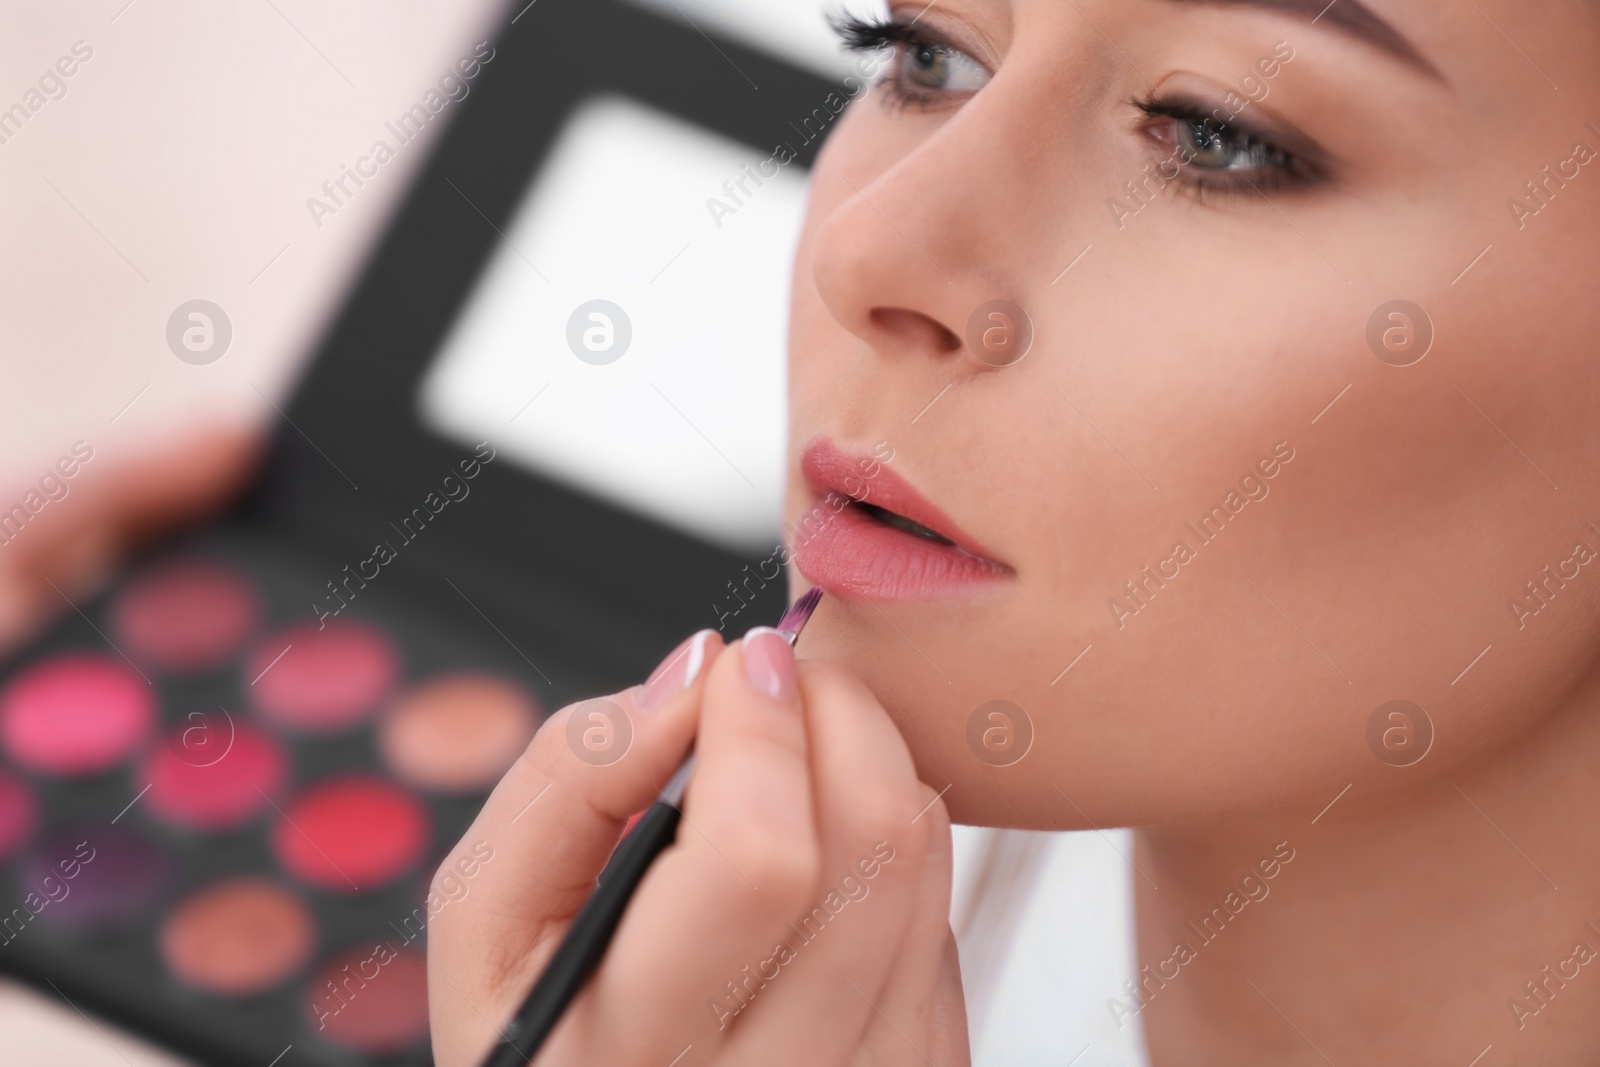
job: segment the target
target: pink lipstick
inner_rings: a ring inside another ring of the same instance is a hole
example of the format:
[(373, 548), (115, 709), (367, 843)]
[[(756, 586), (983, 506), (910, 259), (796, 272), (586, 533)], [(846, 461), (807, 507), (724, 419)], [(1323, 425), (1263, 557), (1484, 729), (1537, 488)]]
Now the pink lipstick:
[(827, 437), (817, 437), (802, 450), (800, 472), (820, 500), (812, 519), (800, 529), (795, 548), (796, 565), (807, 579), (831, 593), (849, 599), (926, 600), (968, 594), (1010, 577), (1015, 571), (1001, 562), (898, 474), (874, 460), (865, 460), (842, 453)]

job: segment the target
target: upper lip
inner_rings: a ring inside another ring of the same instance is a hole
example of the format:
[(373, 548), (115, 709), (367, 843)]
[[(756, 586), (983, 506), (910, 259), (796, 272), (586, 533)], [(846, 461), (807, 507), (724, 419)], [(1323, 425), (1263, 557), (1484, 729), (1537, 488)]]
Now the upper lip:
[[(834, 491), (853, 500), (872, 504), (924, 526), (943, 537), (968, 554), (1003, 567), (994, 555), (882, 460), (868, 456), (853, 456), (840, 451), (827, 436), (817, 436), (805, 445), (800, 454), (800, 470), (808, 485), (822, 496)], [(869, 477), (866, 472), (876, 465), (876, 473)]]

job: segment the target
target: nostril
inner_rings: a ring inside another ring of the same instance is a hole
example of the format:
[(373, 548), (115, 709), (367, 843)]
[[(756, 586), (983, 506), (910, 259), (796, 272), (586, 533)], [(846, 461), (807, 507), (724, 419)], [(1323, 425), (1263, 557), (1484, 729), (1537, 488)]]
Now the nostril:
[(961, 337), (935, 320), (921, 313), (907, 309), (890, 307), (876, 307), (868, 314), (875, 327), (904, 341), (923, 345), (942, 352), (956, 352), (964, 346)]

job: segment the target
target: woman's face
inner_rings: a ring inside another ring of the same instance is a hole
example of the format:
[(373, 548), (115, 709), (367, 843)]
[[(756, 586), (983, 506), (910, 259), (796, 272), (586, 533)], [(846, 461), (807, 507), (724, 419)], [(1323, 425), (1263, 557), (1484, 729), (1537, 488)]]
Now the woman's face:
[[(957, 821), (1052, 827), (1161, 822), (1290, 804), (1321, 805), (1340, 791), (1414, 784), (1505, 748), (1588, 681), (1600, 642), (1600, 300), (1600, 22), (1580, 0), (1364, 0), (920, 0), (890, 7), (903, 38), (879, 83), (839, 117), (815, 168), (792, 294), (790, 519), (800, 577), (831, 591), (806, 635), (806, 654), (848, 664), (876, 690)], [(971, 551), (904, 532), (854, 504), (834, 514), (829, 485), (921, 522)], [(1031, 748), (1009, 767), (1028, 728), (1013, 712), (1011, 750), (990, 701), (1010, 701), (1032, 722)]]

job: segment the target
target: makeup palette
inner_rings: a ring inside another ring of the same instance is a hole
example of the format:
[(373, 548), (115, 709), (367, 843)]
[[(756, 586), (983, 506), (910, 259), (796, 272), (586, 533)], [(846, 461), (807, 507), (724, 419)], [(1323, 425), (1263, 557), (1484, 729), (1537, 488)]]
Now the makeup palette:
[[(153, 550), (0, 668), (0, 969), (209, 1065), (347, 1067), (429, 1063), (426, 960), (431, 876), (546, 715), (569, 702), (635, 684), (687, 633), (728, 620), (728, 590), (740, 588), (737, 633), (778, 617), (788, 600), (782, 582), (748, 583), (779, 537), (760, 543), (766, 497), (706, 503), (682, 487), (756, 493), (728, 459), (781, 453), (781, 441), (745, 442), (718, 411), (775, 434), (781, 419), (753, 416), (745, 390), (718, 402), (693, 375), (768, 358), (753, 380), (781, 383), (780, 348), (753, 350), (741, 325), (723, 351), (693, 326), (732, 322), (724, 278), (782, 278), (785, 269), (745, 261), (788, 251), (759, 235), (795, 229), (780, 219), (818, 142), (796, 141), (786, 176), (717, 238), (699, 206), (741, 159), (762, 160), (839, 85), (719, 34), (716, 46), (681, 17), (611, 0), (546, 0), (509, 6), (494, 62), (485, 64), (299, 386), (257, 481), (229, 515)], [(585, 272), (582, 297), (616, 296), (638, 313), (632, 350), (614, 368), (569, 353), (565, 324), (573, 310), (537, 288), (527, 255), (551, 265), (595, 248), (614, 280)], [(577, 229), (553, 224), (539, 185), (553, 151), (564, 187), (610, 188)], [(567, 434), (578, 390), (593, 402), (607, 373), (657, 383)], [(676, 214), (640, 208), (648, 174), (670, 172)], [(514, 374), (473, 356), (480, 333), (528, 362)], [(686, 239), (695, 247), (647, 301), (639, 292)], [(543, 389), (516, 376), (554, 356), (567, 376)], [(540, 301), (526, 336), (498, 310)], [(447, 907), (472, 908), (472, 875), (459, 875)], [(494, 865), (492, 842), (472, 842), (479, 878)], [(643, 228), (682, 218), (706, 239)], [(461, 400), (441, 416), (440, 380)], [(473, 298), (481, 285), (505, 296), (502, 305)], [(528, 241), (504, 256), (505, 231)], [(642, 467), (619, 446), (652, 452)]]
[(467, 826), (480, 800), (527, 745), (545, 710), (550, 686), (512, 652), (456, 640), (376, 598), (365, 616), (306, 623), (310, 581), (277, 555), (216, 531), (202, 541), (149, 560), (6, 672), (0, 683), (0, 863), (6, 864), (0, 946), (7, 968), (103, 990), (157, 1035), (187, 1032), (183, 1045), (206, 1048), (209, 1062), (266, 1062), (292, 1044), (298, 1063), (423, 1062), (426, 1056), (425, 900), (434, 866)]

